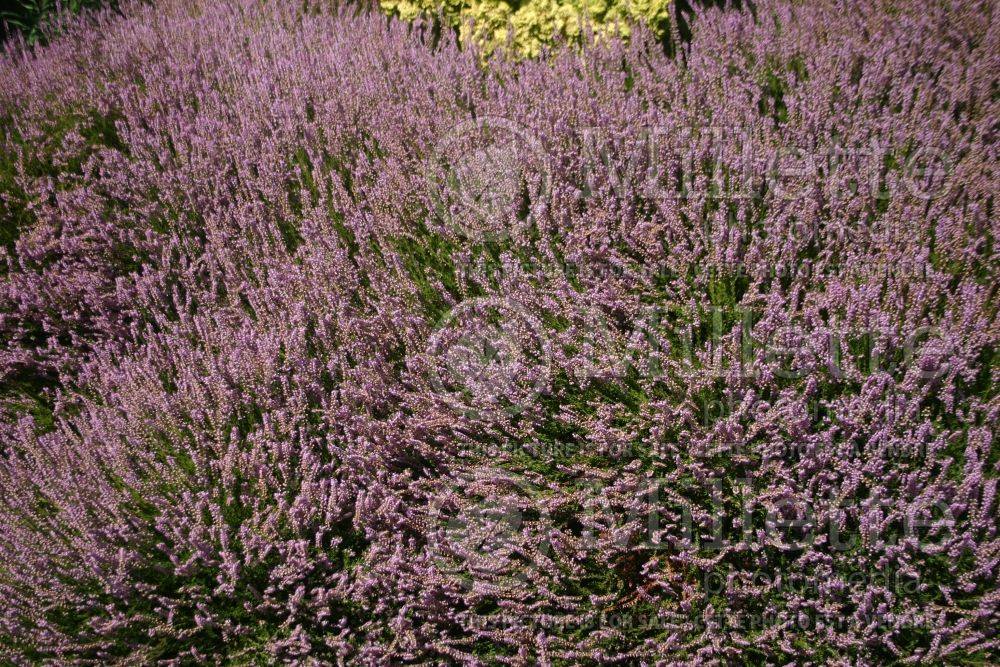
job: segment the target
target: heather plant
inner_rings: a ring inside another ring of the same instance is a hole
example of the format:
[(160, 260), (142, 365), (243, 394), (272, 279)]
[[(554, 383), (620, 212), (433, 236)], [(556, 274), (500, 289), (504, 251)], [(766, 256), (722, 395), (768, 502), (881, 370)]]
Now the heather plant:
[(429, 25), (293, 2), (166, 0), (88, 16), (43, 47), (6, 46), (0, 65), (0, 211), (4, 215), (0, 288), (0, 652), (10, 664), (992, 664), (998, 653), (998, 341), (996, 172), (1000, 30), (993, 3), (761, 2), (751, 11), (704, 10), (687, 46), (671, 59), (646, 27), (624, 41), (600, 38), (542, 60), (489, 57)]

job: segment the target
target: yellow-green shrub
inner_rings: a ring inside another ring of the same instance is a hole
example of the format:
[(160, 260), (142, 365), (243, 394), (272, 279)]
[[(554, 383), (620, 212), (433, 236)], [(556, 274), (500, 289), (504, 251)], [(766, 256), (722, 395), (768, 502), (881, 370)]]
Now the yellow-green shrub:
[(487, 54), (506, 44), (510, 33), (512, 50), (522, 56), (536, 56), (542, 46), (558, 36), (572, 42), (579, 40), (588, 23), (597, 36), (616, 35), (628, 36), (631, 24), (644, 21), (661, 36), (667, 31), (669, 16), (669, 0), (531, 0), (521, 3), (498, 0), (380, 0), (383, 11), (410, 20), (422, 15), (435, 15), (439, 13), (453, 26), (458, 28), (463, 42), (474, 40)]

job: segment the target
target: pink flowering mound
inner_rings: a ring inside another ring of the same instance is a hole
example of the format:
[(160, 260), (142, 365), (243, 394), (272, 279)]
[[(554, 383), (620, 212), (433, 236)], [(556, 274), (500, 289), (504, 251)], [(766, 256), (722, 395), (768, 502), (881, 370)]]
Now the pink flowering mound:
[(157, 1), (80, 19), (44, 48), (10, 44), (0, 57), (0, 662), (16, 665), (482, 665), (995, 664), (1000, 658), (1000, 539), (998, 535), (1000, 280), (1000, 17), (993, 1), (761, 0), (752, 7), (698, 10), (690, 41), (672, 57), (647, 33), (516, 62), (460, 48), (447, 29), (293, 0)]

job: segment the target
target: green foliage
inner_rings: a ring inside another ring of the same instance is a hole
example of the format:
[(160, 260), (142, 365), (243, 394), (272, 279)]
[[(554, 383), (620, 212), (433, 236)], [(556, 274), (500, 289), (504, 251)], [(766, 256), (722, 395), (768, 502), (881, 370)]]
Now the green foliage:
[[(106, 0), (25, 0), (16, 0), (4, 4), (4, 9), (0, 10), (0, 21), (6, 22), (8, 30), (20, 32), (29, 45), (46, 42), (49, 24), (58, 13), (77, 14), (86, 9), (96, 9), (106, 4)], [(6, 30), (0, 30), (0, 42), (6, 35)], [(115, 5), (114, 0), (110, 4)]]
[(661, 38), (667, 35), (670, 17), (670, 0), (500, 0), (381, 0), (380, 5), (385, 12), (409, 20), (422, 15), (433, 16), (439, 14), (453, 27), (459, 30), (461, 41), (475, 41), (487, 55), (500, 47), (509, 46), (516, 55), (531, 57), (538, 55), (542, 47), (557, 38), (578, 43), (589, 24), (597, 37), (628, 36), (633, 24), (645, 21)]

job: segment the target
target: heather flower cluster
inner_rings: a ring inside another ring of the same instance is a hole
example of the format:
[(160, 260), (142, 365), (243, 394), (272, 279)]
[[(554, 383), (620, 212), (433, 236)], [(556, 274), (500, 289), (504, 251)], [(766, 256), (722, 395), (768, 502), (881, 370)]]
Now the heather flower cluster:
[(83, 18), (43, 48), (9, 44), (0, 56), (0, 563), (0, 661), (16, 665), (457, 664), (477, 665), (994, 664), (1000, 655), (998, 312), (1000, 115), (1000, 24), (992, 1), (762, 0), (752, 7), (699, 10), (690, 43), (670, 58), (648, 30), (519, 61), (482, 55), (427, 25), (308, 2), (161, 0)]

